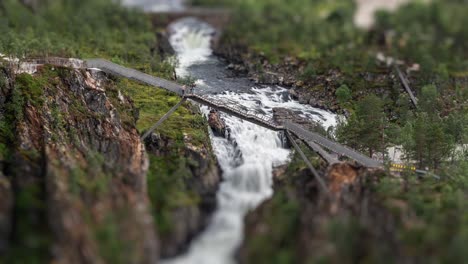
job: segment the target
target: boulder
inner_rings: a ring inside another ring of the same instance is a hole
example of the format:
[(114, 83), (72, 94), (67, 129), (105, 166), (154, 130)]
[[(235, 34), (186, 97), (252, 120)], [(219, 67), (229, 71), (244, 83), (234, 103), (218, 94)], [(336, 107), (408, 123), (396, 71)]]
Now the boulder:
[(213, 132), (215, 136), (225, 137), (226, 135), (226, 125), (224, 121), (220, 116), (220, 113), (216, 110), (212, 109), (214, 110), (211, 110), (208, 117), (208, 121), (209, 125), (212, 129)]

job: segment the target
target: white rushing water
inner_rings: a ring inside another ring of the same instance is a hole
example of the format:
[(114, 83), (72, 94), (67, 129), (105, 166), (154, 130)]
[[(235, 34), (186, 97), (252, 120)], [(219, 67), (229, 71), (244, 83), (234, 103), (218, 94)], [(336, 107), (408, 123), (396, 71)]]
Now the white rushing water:
[(200, 21), (194, 18), (186, 18), (175, 22), (169, 26), (170, 42), (178, 57), (178, 64), (176, 68), (176, 74), (180, 77), (184, 77), (189, 75), (188, 68), (189, 67), (196, 63), (202, 63), (208, 61), (212, 55), (211, 42), (211, 37), (215, 34), (215, 30), (208, 24)]
[(175, 11), (179, 11), (184, 9), (184, 6), (185, 0), (121, 0), (124, 6), (140, 8), (148, 12), (160, 12)]
[[(247, 212), (255, 208), (262, 202), (272, 196), (272, 175), (273, 167), (287, 163), (290, 156), (290, 150), (283, 148), (283, 143), (278, 133), (244, 121), (240, 119), (223, 114), (222, 116), (230, 130), (230, 135), (229, 139), (211, 135), (213, 147), (223, 172), (223, 181), (220, 186), (217, 196), (218, 207), (205, 231), (191, 243), (188, 252), (176, 258), (164, 261), (165, 264), (226, 264), (235, 263), (234, 254), (243, 239), (243, 219)], [(245, 92), (236, 92), (224, 91), (222, 79), (216, 81), (216, 87), (210, 87), (211, 95), (205, 95), (228, 101), (232, 101), (263, 114), (272, 116), (272, 107), (286, 107), (295, 111), (300, 115), (322, 122), (326, 126), (335, 125), (335, 117), (330, 113), (300, 104), (289, 97), (286, 89), (278, 87), (270, 88), (246, 87)], [(208, 25), (193, 19), (184, 19), (170, 26), (171, 37), (170, 41), (177, 54), (179, 62), (177, 69), (178, 77), (184, 77), (190, 75), (195, 69), (214, 61), (219, 61), (212, 54), (210, 43), (214, 30)], [(218, 76), (223, 69), (210, 68), (206, 73), (207, 77)], [(196, 83), (206, 85), (207, 79), (200, 78)], [(202, 107), (202, 111), (207, 115), (210, 110), (206, 107)]]

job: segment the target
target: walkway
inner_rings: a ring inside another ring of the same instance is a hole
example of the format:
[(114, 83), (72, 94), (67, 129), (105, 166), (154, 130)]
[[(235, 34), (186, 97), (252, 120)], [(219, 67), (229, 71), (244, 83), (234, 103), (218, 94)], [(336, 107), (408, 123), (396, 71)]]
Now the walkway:
[(322, 136), (317, 133), (309, 131), (305, 129), (301, 126), (292, 122), (288, 121), (284, 125), (285, 129), (293, 133), (301, 139), (305, 141), (312, 141), (328, 149), (333, 152), (346, 156), (367, 167), (381, 167), (384, 165), (380, 162), (366, 156), (356, 151)]
[(315, 143), (326, 148), (331, 151), (348, 157), (367, 167), (383, 167), (382, 163), (357, 152), (338, 143), (332, 141), (314, 132), (308, 131), (301, 126), (291, 122), (286, 122), (282, 125), (277, 124), (272, 118), (256, 113), (236, 103), (227, 103), (223, 101), (194, 94), (183, 94), (183, 90), (182, 86), (176, 83), (152, 76), (133, 69), (127, 68), (103, 59), (87, 59), (84, 64), (89, 68), (98, 68), (108, 73), (138, 81), (153, 86), (160, 87), (167, 90), (207, 106), (237, 117), (244, 120), (275, 131), (288, 131), (294, 134), (299, 138), (307, 143), (307, 145), (322, 156), (330, 163), (334, 163), (339, 162), (319, 147), (316, 147)]
[[(367, 167), (383, 167), (382, 163), (372, 159), (356, 151), (324, 137), (314, 132), (309, 131), (295, 123), (288, 121), (281, 125), (276, 123), (273, 118), (262, 115), (250, 110), (245, 107), (234, 102), (228, 102), (193, 94), (184, 94), (182, 85), (166, 80), (129, 68), (114, 63), (103, 59), (87, 59), (83, 61), (70, 59), (56, 58), (46, 58), (44, 59), (31, 60), (37, 63), (49, 64), (57, 66), (79, 68), (97, 68), (107, 73), (134, 80), (149, 85), (162, 88), (166, 90), (177, 94), (185, 99), (190, 99), (199, 103), (237, 117), (244, 120), (275, 131), (283, 131), (292, 133), (305, 142), (312, 150), (316, 152), (330, 164), (339, 162), (319, 146), (321, 146), (332, 152), (345, 156)], [(171, 109), (153, 128), (155, 128), (171, 115), (184, 100)], [(148, 136), (146, 132), (144, 137)]]
[(340, 163), (340, 161), (325, 150), (313, 141), (305, 141), (306, 145), (314, 151), (321, 157), (330, 165), (337, 163)]
[(242, 106), (234, 102), (232, 103), (227, 103), (224, 101), (193, 94), (187, 94), (186, 97), (190, 99), (199, 103), (237, 117), (244, 120), (269, 129), (276, 131), (283, 131), (284, 127), (275, 123), (274, 119), (249, 110)]
[(97, 68), (105, 72), (110, 74), (119, 76), (137, 81), (151, 86), (155, 86), (160, 87), (169, 91), (177, 94), (181, 96), (183, 95), (183, 91), (182, 86), (178, 84), (161, 78), (155, 77), (145, 73), (129, 68), (116, 64), (107, 60), (101, 59), (86, 59), (84, 64), (88, 68)]

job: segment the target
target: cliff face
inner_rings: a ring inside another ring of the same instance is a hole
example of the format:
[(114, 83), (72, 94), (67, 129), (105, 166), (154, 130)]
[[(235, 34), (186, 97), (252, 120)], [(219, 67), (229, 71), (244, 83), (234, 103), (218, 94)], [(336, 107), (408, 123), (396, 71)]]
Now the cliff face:
[[(147, 121), (150, 115), (158, 116), (147, 107), (164, 112), (169, 105), (164, 100), (176, 100), (157, 89), (124, 82), (116, 83), (100, 71), (88, 71), (39, 65), (33, 74), (16, 74), (6, 67), (1, 68), (0, 81), (0, 204), (0, 260), (10, 263), (45, 262), (51, 260), (55, 263), (155, 263), (161, 257), (173, 256), (185, 250), (191, 239), (207, 225), (209, 217), (216, 206), (216, 193), (220, 179), (220, 171), (211, 149), (206, 122), (190, 104), (184, 104), (174, 118), (159, 132), (154, 132), (143, 145), (135, 125), (141, 113)], [(194, 134), (181, 133), (181, 129), (189, 130)], [(128, 93), (135, 97), (135, 102), (124, 94)], [(148, 103), (149, 98), (155, 102)]]
[(148, 167), (148, 160), (135, 125), (134, 109), (130, 99), (123, 96), (101, 72), (83, 71), (44, 67), (34, 77), (26, 74), (15, 76), (10, 75), (6, 84), (2, 88), (2, 98), (7, 99), (1, 104), (2, 139), (2, 171), (5, 176), (0, 175), (2, 200), (0, 208), (0, 243), (10, 258), (16, 260), (39, 255), (44, 259), (52, 258), (55, 263), (103, 263), (118, 260), (128, 263), (147, 263), (156, 261), (158, 257), (158, 244), (146, 194), (146, 174)]
[[(178, 182), (178, 190), (165, 190), (163, 197), (153, 198), (155, 218), (160, 229), (161, 258), (170, 258), (182, 253), (187, 249), (190, 242), (197, 234), (207, 226), (210, 217), (216, 207), (216, 195), (221, 178), (221, 174), (215, 158), (212, 154), (210, 145), (206, 142), (201, 145), (193, 143), (193, 139), (189, 135), (184, 135), (182, 148), (178, 147), (176, 142), (162, 135), (153, 133), (145, 142), (151, 159), (163, 159), (170, 166), (178, 167), (166, 178), (159, 175), (159, 181), (173, 181)], [(154, 181), (154, 185), (161, 184), (158, 188), (164, 187), (164, 183)], [(180, 157), (173, 157), (175, 150)], [(148, 188), (157, 187), (153, 185)]]
[[(366, 262), (373, 263), (413, 263), (414, 259), (404, 255), (397, 242), (398, 238), (395, 232), (399, 217), (385, 208), (377, 196), (373, 192), (373, 186), (379, 181), (381, 172), (358, 168), (348, 164), (335, 164), (324, 171), (330, 192), (330, 197), (320, 193), (316, 182), (307, 169), (302, 166), (300, 160), (296, 157), (286, 172), (287, 176), (277, 181), (273, 198), (247, 216), (245, 229), (246, 237), (245, 242), (239, 251), (239, 258), (241, 263), (358, 263)], [(269, 262), (272, 258), (278, 261)]]

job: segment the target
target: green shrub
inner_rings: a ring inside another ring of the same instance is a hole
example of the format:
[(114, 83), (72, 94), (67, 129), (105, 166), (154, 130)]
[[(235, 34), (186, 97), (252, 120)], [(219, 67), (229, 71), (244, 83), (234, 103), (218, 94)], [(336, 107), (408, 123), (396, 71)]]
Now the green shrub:
[(342, 85), (336, 90), (335, 94), (339, 103), (342, 105), (343, 105), (351, 100), (352, 98), (351, 90), (349, 89), (347, 85)]

